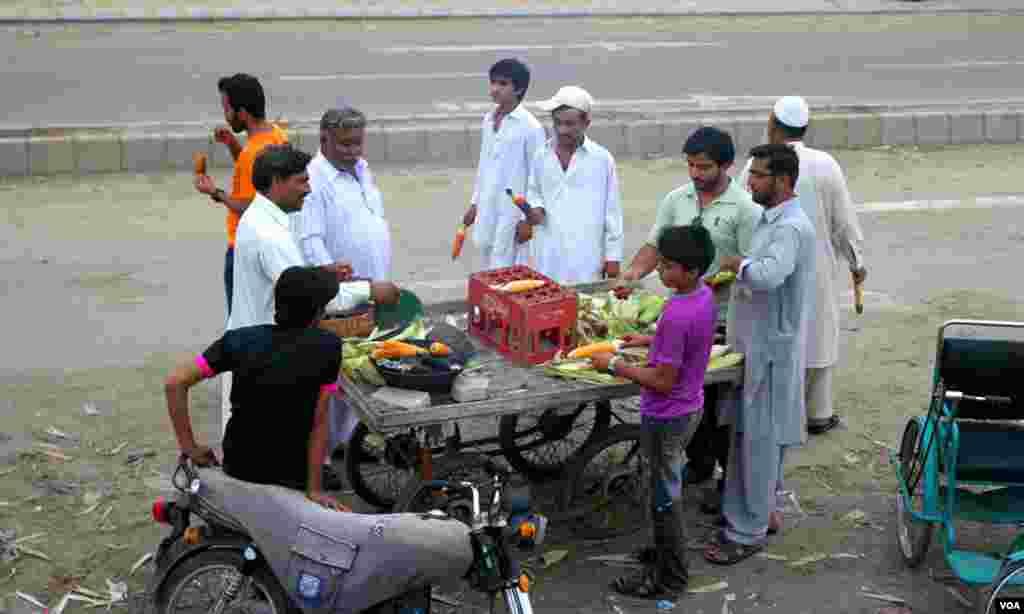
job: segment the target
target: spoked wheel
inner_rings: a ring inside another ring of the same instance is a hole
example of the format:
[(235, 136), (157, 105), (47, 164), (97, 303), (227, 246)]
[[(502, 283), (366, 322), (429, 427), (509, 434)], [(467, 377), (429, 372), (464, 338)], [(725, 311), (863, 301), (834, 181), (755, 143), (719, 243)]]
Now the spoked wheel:
[(624, 424), (613, 426), (597, 437), (580, 455), (567, 472), (565, 487), (562, 491), (559, 508), (564, 513), (571, 517), (578, 533), (586, 533), (587, 537), (600, 538), (629, 534), (647, 524), (650, 502), (651, 465), (643, 445), (644, 431), (639, 425)]
[(503, 454), (510, 465), (533, 482), (542, 482), (560, 477), (569, 464), (598, 436), (608, 429), (611, 419), (611, 405), (608, 400), (574, 407), (548, 409), (539, 414), (509, 415), (501, 418), (499, 432), (499, 439)]
[[(157, 613), (162, 614), (205, 614), (212, 611), (221, 598), (228, 583), (241, 567), (243, 562), (241, 553), (229, 550), (209, 550), (186, 561), (173, 571), (164, 584), (164, 588), (156, 598)], [(270, 571), (261, 567), (253, 576), (247, 590), (240, 594), (223, 609), (224, 614), (287, 614), (294, 612), (287, 597)]]
[(345, 456), (345, 468), (346, 476), (355, 493), (362, 499), (382, 511), (391, 509), (398, 497), (409, 483), (416, 478), (417, 441), (411, 435), (401, 434), (386, 439), (377, 433), (371, 433), (365, 424), (360, 423), (351, 436)]
[(1004, 565), (999, 576), (991, 586), (991, 590), (982, 601), (978, 611), (982, 614), (992, 614), (1005, 611), (1017, 611), (1015, 606), (1008, 606), (1009, 603), (1024, 603), (1024, 561), (1008, 561)]
[(901, 494), (897, 493), (896, 529), (899, 546), (906, 565), (912, 568), (919, 566), (924, 559), (930, 546), (935, 523), (922, 521), (914, 518), (912, 512), (925, 513), (924, 496), (926, 442), (922, 441), (920, 422), (916, 419), (911, 419), (904, 430), (898, 458), (902, 468), (902, 477), (909, 496), (906, 500)]
[[(444, 494), (434, 489), (423, 486), (423, 481), (417, 478), (410, 482), (399, 496), (393, 509), (394, 513), (422, 513), (434, 510), (440, 510), (468, 525), (472, 525), (472, 501), (467, 499), (465, 493), (454, 493)], [(492, 476), (485, 470), (489, 458), (476, 454), (456, 454), (433, 459), (433, 480), (465, 481), (474, 484), (479, 491), (481, 508), (486, 508), (494, 491), (488, 487)]]

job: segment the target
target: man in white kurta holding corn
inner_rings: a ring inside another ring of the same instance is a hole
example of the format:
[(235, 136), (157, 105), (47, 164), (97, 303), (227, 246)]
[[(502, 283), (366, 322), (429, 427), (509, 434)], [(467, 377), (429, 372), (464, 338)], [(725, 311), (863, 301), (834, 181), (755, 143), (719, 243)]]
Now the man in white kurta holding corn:
[(494, 64), (489, 71), (489, 94), (497, 106), (485, 115), (482, 126), (480, 156), (471, 204), (463, 218), (463, 225), (472, 227), (471, 239), (480, 250), (482, 270), (489, 270), (528, 263), (528, 246), (516, 241), (516, 226), (523, 218), (521, 211), (515, 207), (505, 190), (512, 190), (515, 195), (526, 194), (530, 165), (533, 155), (546, 141), (545, 130), (537, 118), (521, 104), (530, 83), (530, 73), (525, 64), (515, 59), (503, 59)]
[[(320, 123), (320, 150), (308, 166), (311, 191), (293, 222), (304, 257), (309, 265), (329, 265), (333, 263), (348, 263), (355, 279), (385, 281), (391, 278), (391, 238), (389, 225), (384, 216), (383, 199), (363, 154), (367, 121), (363, 113), (349, 106), (325, 111)], [(358, 417), (343, 399), (333, 396), (330, 402), (330, 433), (328, 441), (329, 451), (334, 453), (340, 445), (347, 444), (358, 423)]]
[[(806, 389), (807, 430), (811, 434), (825, 433), (840, 424), (840, 417), (834, 413), (832, 384), (834, 367), (838, 361), (839, 335), (839, 298), (846, 276), (840, 274), (840, 260), (846, 260), (854, 282), (862, 282), (867, 274), (862, 253), (863, 237), (843, 172), (835, 159), (826, 152), (808, 147), (802, 141), (809, 123), (809, 108), (804, 99), (796, 96), (786, 96), (777, 101), (769, 118), (767, 135), (769, 143), (792, 145), (800, 160), (799, 178), (796, 189), (801, 206), (815, 228), (816, 236), (816, 304), (808, 334)], [(750, 165), (750, 160), (739, 177), (739, 184), (746, 186)]]
[(517, 241), (532, 241), (531, 251), (538, 271), (563, 285), (586, 283), (619, 276), (623, 252), (623, 216), (615, 160), (609, 151), (586, 136), (593, 100), (589, 93), (579, 87), (568, 86), (560, 89), (551, 99), (538, 103), (539, 108), (552, 113), (555, 136), (537, 151), (532, 161), (527, 198), (532, 209), (528, 218), (517, 227)]

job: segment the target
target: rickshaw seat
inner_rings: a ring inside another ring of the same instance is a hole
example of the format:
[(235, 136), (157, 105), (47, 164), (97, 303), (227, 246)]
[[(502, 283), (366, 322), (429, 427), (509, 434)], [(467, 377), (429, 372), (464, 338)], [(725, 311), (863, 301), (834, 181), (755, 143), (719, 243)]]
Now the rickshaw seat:
[(992, 422), (977, 422), (960, 420), (958, 424), (959, 430), (959, 445), (956, 476), (958, 480), (970, 481), (1024, 484), (1024, 425)]
[(938, 368), (946, 390), (977, 396), (1009, 396), (1013, 402), (1008, 406), (998, 406), (966, 400), (960, 402), (956, 418), (975, 420), (1024, 420), (1024, 341), (1020, 340), (967, 337), (945, 337), (943, 342)]

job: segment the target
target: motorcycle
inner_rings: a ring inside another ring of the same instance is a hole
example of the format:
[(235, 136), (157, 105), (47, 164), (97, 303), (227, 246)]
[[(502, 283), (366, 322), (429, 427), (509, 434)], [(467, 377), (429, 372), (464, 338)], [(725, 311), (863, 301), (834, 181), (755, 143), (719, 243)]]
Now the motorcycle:
[[(468, 503), (455, 518), (450, 510), (431, 509), (414, 513), (371, 515), (330, 511), (307, 501), (302, 493), (284, 488), (238, 481), (213, 468), (198, 468), (182, 456), (171, 481), (178, 492), (170, 499), (158, 498), (151, 509), (154, 520), (171, 528), (157, 548), (151, 591), (158, 614), (178, 614), (184, 612), (287, 614), (430, 614), (433, 586), (458, 577), (493, 600), (500, 592), (510, 614), (532, 614), (528, 576), (521, 572), (517, 553), (529, 553), (543, 542), (548, 519), (529, 510), (529, 491), (508, 489), (508, 473), (483, 456), (473, 461), (486, 472), (486, 484), (454, 479), (417, 482), (412, 495), (420, 502), (461, 500)], [(481, 506), (481, 487), (489, 493), (490, 505)]]

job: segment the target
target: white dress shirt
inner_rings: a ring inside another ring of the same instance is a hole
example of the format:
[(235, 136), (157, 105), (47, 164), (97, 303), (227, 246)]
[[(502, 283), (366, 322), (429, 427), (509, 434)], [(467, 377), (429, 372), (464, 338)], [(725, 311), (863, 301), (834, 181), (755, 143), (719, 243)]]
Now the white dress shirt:
[(293, 223), (305, 260), (312, 265), (324, 265), (336, 262), (346, 262), (352, 264), (354, 276), (379, 281), (389, 280), (391, 275), (391, 239), (389, 225), (384, 216), (381, 193), (365, 160), (359, 160), (355, 166), (354, 174), (337, 169), (320, 151), (307, 166), (312, 192), (306, 197), (302, 211), (295, 215)]
[(567, 170), (563, 170), (555, 150), (557, 140), (553, 139), (535, 154), (531, 168), (528, 195), (530, 205), (545, 208), (546, 222), (534, 228), (534, 237), (530, 242), (538, 271), (564, 285), (599, 281), (605, 261), (623, 261), (623, 215), (615, 159), (605, 148), (586, 137), (573, 156)]
[[(274, 323), (274, 287), (278, 278), (284, 270), (293, 266), (307, 266), (289, 227), (289, 216), (262, 194), (258, 192), (240, 219), (236, 239), (232, 309), (227, 326), (228, 330), (250, 326)], [(339, 293), (328, 306), (329, 311), (344, 311), (370, 299), (370, 286), (368, 282), (342, 283)]]
[(536, 151), (544, 144), (546, 137), (543, 125), (521, 104), (503, 118), (498, 131), (494, 130), (494, 111), (487, 113), (482, 122), (480, 156), (471, 204), (477, 206), (477, 217), (470, 233), (474, 242), (487, 256), (483, 265), (489, 269), (526, 263), (529, 247), (514, 244), (516, 224), (525, 218), (506, 193), (506, 189), (512, 189), (515, 194), (526, 194), (531, 160)]

